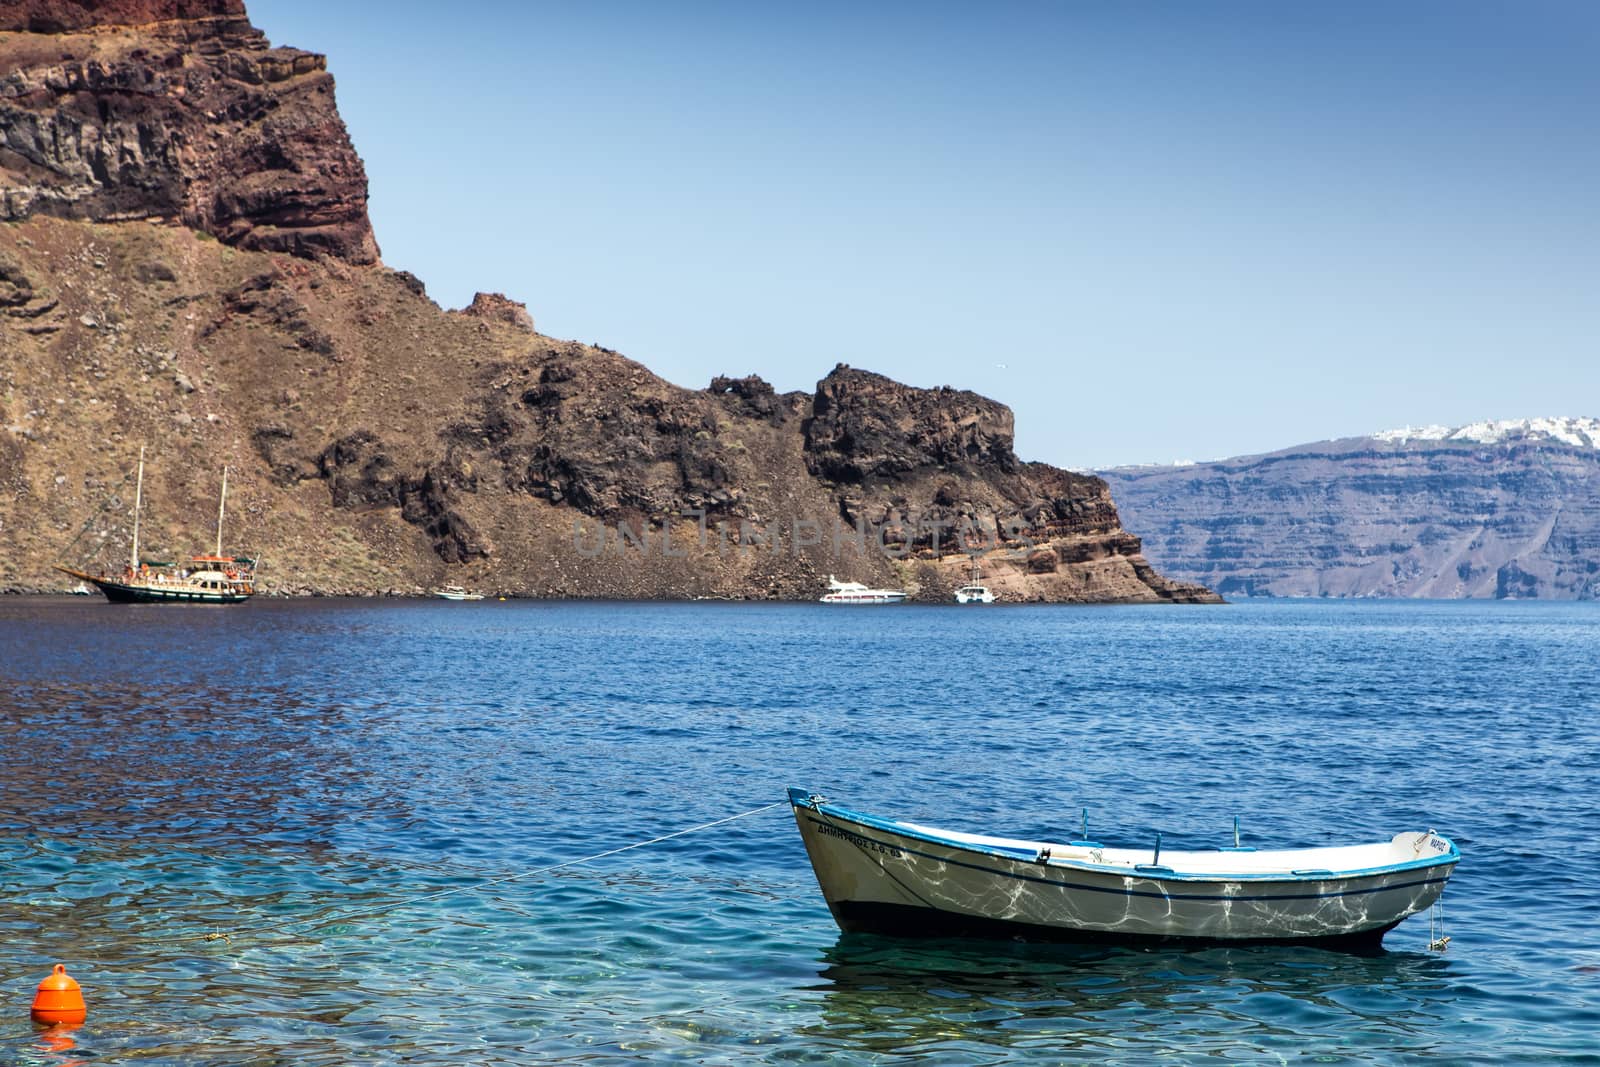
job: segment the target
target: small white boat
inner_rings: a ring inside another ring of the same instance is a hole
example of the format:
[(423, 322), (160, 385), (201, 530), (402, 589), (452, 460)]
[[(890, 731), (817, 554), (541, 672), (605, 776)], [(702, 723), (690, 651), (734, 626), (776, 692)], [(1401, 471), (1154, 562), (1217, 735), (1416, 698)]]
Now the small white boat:
[(1296, 942), (1360, 949), (1377, 947), (1386, 931), (1436, 902), (1461, 855), (1453, 843), (1430, 830), (1401, 832), (1385, 842), (1324, 848), (1261, 850), (1238, 846), (1202, 851), (1161, 851), (1159, 837), (1153, 849), (1110, 848), (1088, 840), (1057, 843), (994, 837), (939, 829), (857, 813), (800, 789), (790, 788), (789, 799), (822, 893), (840, 929), (904, 936), (980, 936), (1046, 940), (1209, 943)]
[(907, 594), (901, 590), (874, 589), (858, 582), (840, 582), (830, 574), (829, 579), (829, 591), (819, 599), (821, 603), (832, 604), (880, 605), (903, 603), (907, 598)]
[(467, 591), (463, 587), (451, 585), (435, 591), (435, 597), (452, 601), (479, 601), (484, 599), (484, 595)]
[(993, 604), (996, 599), (995, 595), (985, 586), (981, 582), (981, 572), (979, 563), (974, 556), (971, 581), (954, 592), (954, 599), (959, 604)]

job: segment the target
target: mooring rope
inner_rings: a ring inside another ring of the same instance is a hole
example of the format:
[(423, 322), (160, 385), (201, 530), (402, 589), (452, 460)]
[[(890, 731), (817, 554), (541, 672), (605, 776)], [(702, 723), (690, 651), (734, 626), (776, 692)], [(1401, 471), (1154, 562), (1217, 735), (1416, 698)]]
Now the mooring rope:
[[(258, 935), (283, 933), (302, 927), (323, 927), (356, 922), (415, 904), (460, 894), (481, 892), (489, 888), (543, 875), (566, 868), (581, 865), (744, 819), (789, 804), (787, 799), (654, 837), (585, 856), (529, 870), (420, 894), (368, 908), (352, 910), (340, 915), (304, 918), (252, 927), (251, 932)], [(204, 942), (222, 942), (230, 944), (237, 934), (214, 931), (209, 933), (163, 938), (162, 945)], [(79, 950), (79, 955), (92, 957), (116, 947), (108, 945)], [(167, 955), (153, 951), (139, 955)]]
[(133, 473), (129, 472), (109, 493), (99, 509), (85, 522), (76, 535), (60, 553), (60, 558), (65, 559), (69, 557), (72, 550), (93, 525), (100, 519), (102, 515), (114, 505), (120, 503), (117, 495), (129, 479), (133, 477)]
[(1442, 898), (1436, 900), (1430, 909), (1429, 922), (1429, 950), (1442, 953), (1447, 951), (1451, 938), (1445, 934), (1444, 923), (1444, 912)]

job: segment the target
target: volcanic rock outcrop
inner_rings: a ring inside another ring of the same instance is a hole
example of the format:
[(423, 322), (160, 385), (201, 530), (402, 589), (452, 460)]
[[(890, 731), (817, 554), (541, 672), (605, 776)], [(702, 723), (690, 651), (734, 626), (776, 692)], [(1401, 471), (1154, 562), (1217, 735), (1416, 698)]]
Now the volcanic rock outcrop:
[(1227, 595), (1600, 599), (1600, 420), (1568, 418), (1488, 422), (1457, 428), (1433, 427), (1304, 445), (1269, 454), (1177, 467), (1121, 468), (1105, 472), (1131, 528), (1144, 534), (1153, 561), (1170, 574), (1205, 583)]
[(916, 389), (840, 365), (810, 392), (780, 394), (757, 376), (716, 378), (706, 390), (680, 389), (613, 351), (540, 336), (525, 306), (497, 294), (480, 294), (462, 311), (439, 309), (416, 277), (382, 266), (366, 215), (366, 177), (338, 116), (322, 56), (268, 45), (236, 0), (27, 0), (0, 13), (0, 589), (57, 589), (51, 562), (111, 562), (127, 550), (134, 457), (147, 445), (143, 544), (174, 556), (209, 544), (221, 467), (230, 467), (228, 545), (261, 555), (263, 586), (284, 593), (416, 593), (445, 580), (523, 596), (815, 598), (830, 573), (946, 599), (979, 555), (987, 582), (1008, 600), (1216, 600), (1207, 590), (1158, 576), (1120, 523), (1104, 481), (1017, 459), (1008, 409), (967, 391)]
[(40, 215), (94, 221), (169, 218), (237, 247), (302, 255), (325, 254), (353, 263), (374, 264), (379, 254), (366, 212), (367, 178), (335, 107), (333, 83), (321, 55), (290, 48), (272, 48), (246, 17), (240, 0), (117, 0), (107, 3), (77, 3), (70, 0), (23, 0), (0, 11), (0, 222)]

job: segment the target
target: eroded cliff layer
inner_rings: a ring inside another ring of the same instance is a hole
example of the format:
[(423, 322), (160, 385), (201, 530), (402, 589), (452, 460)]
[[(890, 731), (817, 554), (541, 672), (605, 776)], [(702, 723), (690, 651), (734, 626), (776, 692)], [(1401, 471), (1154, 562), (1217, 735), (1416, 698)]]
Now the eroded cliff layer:
[(1177, 467), (1125, 468), (1106, 472), (1131, 527), (1145, 536), (1152, 559), (1168, 573), (1205, 583), (1228, 595), (1592, 599), (1600, 597), (1600, 421), (1574, 418), (1485, 423), (1454, 429), (1439, 427), (1312, 444), (1264, 455)]
[(0, 12), (0, 221), (43, 215), (93, 221), (170, 218), (238, 247), (303, 255), (323, 253), (354, 263), (374, 263), (378, 252), (366, 211), (367, 177), (335, 107), (333, 81), (320, 54), (272, 46), (247, 20), (240, 0), (117, 0), (107, 3), (25, 0)]
[(541, 336), (521, 304), (487, 293), (459, 312), (439, 309), (416, 278), (381, 266), (366, 217), (366, 177), (339, 120), (321, 56), (268, 46), (234, 0), (133, 0), (97, 5), (32, 0), (0, 21), (0, 172), (5, 184), (0, 270), (0, 588), (59, 589), (51, 562), (111, 562), (127, 550), (131, 471), (140, 445), (148, 446), (144, 540), (151, 553), (176, 556), (208, 545), (221, 469), (230, 466), (229, 545), (262, 555), (264, 585), (288, 593), (416, 592), (445, 581), (538, 596), (814, 598), (829, 575), (910, 586), (927, 599), (945, 599), (979, 554), (989, 584), (1011, 600), (1215, 600), (1204, 588), (1165, 580), (1148, 566), (1099, 479), (1016, 459), (1008, 409), (967, 391), (915, 389), (841, 365), (809, 393), (778, 394), (758, 377), (719, 378), (703, 391), (677, 387), (612, 351)]

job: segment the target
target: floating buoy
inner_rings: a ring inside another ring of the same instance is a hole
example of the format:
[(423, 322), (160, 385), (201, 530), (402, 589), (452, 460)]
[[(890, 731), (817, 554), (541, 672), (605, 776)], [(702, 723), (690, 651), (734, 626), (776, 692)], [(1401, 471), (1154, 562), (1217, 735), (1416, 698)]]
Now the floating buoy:
[(49, 1024), (80, 1024), (86, 1020), (86, 1006), (79, 983), (68, 975), (64, 964), (57, 963), (51, 974), (39, 983), (30, 1014), (35, 1022)]

